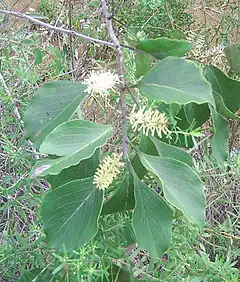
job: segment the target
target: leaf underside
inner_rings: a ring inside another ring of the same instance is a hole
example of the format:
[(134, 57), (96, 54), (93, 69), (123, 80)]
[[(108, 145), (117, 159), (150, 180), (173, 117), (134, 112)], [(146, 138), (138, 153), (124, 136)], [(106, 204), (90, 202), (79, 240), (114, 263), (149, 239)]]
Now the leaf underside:
[(177, 208), (183, 212), (190, 222), (198, 224), (201, 228), (204, 226), (205, 218), (205, 203), (204, 190), (203, 185), (198, 175), (192, 168), (185, 164), (179, 161), (174, 159), (147, 155), (143, 153), (140, 153), (140, 158), (145, 168), (153, 173), (158, 177), (162, 184), (165, 197), (167, 201)]
[(97, 223), (101, 211), (103, 199), (103, 192), (96, 188), (96, 187), (93, 183), (93, 178), (84, 178), (86, 179), (75, 180), (67, 183), (49, 192), (45, 197), (42, 204), (41, 214), (44, 228), (47, 238), (48, 245), (52, 248), (63, 250), (71, 250), (82, 246), (90, 240), (96, 233), (98, 228)]
[(41, 144), (44, 139), (55, 127), (64, 122), (70, 119), (73, 114), (82, 101), (86, 96), (85, 89), (87, 87), (80, 82), (66, 81), (57, 81), (48, 83), (38, 89), (36, 94), (31, 101), (25, 113), (24, 118), (24, 128), (25, 136), (33, 141), (36, 148), (39, 148)]
[(134, 189), (135, 193), (136, 205), (133, 214), (133, 227), (137, 240), (139, 247), (148, 251), (151, 257), (154, 258), (161, 257), (167, 250), (169, 246), (171, 240), (172, 226), (173, 215), (171, 210), (162, 197), (142, 182), (135, 175), (134, 180)]
[(64, 123), (60, 125), (46, 137), (40, 148), (40, 152), (54, 155), (63, 156), (55, 159), (45, 159), (37, 162), (33, 169), (31, 173), (32, 177), (40, 176), (53, 175), (57, 175), (64, 169), (77, 164), (82, 160), (87, 159), (92, 156), (96, 149), (104, 145), (108, 139), (112, 136), (113, 130), (111, 126), (107, 125), (98, 124), (83, 120), (73, 120)]

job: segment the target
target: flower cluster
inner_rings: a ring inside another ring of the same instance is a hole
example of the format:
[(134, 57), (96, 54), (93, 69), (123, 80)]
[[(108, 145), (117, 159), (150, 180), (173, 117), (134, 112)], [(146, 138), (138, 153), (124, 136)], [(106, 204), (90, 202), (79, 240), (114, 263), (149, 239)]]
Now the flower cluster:
[(162, 133), (166, 135), (169, 131), (168, 126), (169, 124), (168, 119), (165, 114), (158, 111), (159, 110), (154, 110), (150, 108), (146, 110), (146, 108), (140, 108), (136, 113), (135, 111), (136, 105), (134, 105), (134, 106), (130, 114), (130, 115), (129, 119), (132, 126), (133, 131), (139, 130), (138, 131), (142, 130), (144, 135), (148, 136), (150, 133), (153, 137), (156, 131), (157, 133), (160, 138), (162, 137)]
[(113, 73), (109, 71), (105, 72), (102, 71), (98, 72), (92, 71), (89, 77), (85, 79), (83, 83), (87, 85), (87, 89), (84, 91), (87, 92), (89, 94), (99, 94), (103, 97), (107, 97), (109, 94), (109, 92), (108, 91), (112, 89), (119, 83), (119, 79), (118, 75)]
[(121, 156), (117, 156), (116, 154), (111, 155), (113, 156), (109, 156), (105, 157), (97, 170), (94, 176), (93, 184), (97, 184), (95, 185), (101, 190), (103, 190), (109, 187), (110, 185), (116, 177), (120, 170), (124, 165), (124, 163), (120, 161)]

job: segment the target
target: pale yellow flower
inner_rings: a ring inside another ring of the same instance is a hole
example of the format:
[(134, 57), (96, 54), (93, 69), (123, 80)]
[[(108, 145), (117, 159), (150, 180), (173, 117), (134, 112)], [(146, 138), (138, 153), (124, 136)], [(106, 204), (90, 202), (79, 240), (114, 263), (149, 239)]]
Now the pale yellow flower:
[(87, 84), (87, 89), (84, 91), (90, 94), (98, 94), (102, 96), (103, 97), (107, 97), (109, 94), (109, 90), (111, 90), (119, 83), (119, 79), (118, 75), (108, 71), (105, 72), (101, 71), (98, 72), (92, 71), (89, 77), (84, 80), (83, 84)]
[(163, 133), (164, 134), (166, 135), (169, 131), (168, 127), (169, 125), (168, 119), (165, 114), (160, 112), (156, 109), (154, 110), (150, 108), (146, 110), (146, 108), (140, 108), (137, 112), (135, 111), (136, 107), (135, 104), (129, 116), (130, 123), (132, 126), (133, 131), (141, 131), (142, 129), (143, 134), (147, 136), (150, 135), (154, 136), (154, 135), (156, 131), (158, 135), (161, 139)]
[(103, 190), (109, 187), (110, 185), (120, 172), (122, 167), (124, 166), (124, 163), (120, 161), (121, 156), (119, 156), (115, 154), (111, 155), (113, 156), (109, 156), (105, 157), (97, 170), (94, 176), (93, 184), (96, 184), (97, 188), (99, 188), (99, 190)]

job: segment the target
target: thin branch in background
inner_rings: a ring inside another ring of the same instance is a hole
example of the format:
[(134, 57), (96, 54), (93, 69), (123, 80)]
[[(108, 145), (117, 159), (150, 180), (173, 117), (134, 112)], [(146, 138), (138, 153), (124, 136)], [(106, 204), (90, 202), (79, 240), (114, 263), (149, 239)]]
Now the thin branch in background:
[(135, 104), (136, 104), (138, 110), (140, 107), (139, 103), (134, 95), (129, 87), (126, 87), (127, 91), (128, 90), (132, 100), (134, 103)]
[[(29, 3), (21, 3), (21, 7), (20, 5), (21, 8), (19, 12), (24, 13), (28, 10), (30, 5), (35, 1), (33, 0), (29, 1), (27, 2)], [(16, 0), (12, 5), (7, 5), (12, 7), (7, 8), (6, 6), (6, 8), (4, 7), (5, 9), (9, 10), (13, 10), (17, 4), (20, 4), (18, 3), (23, 1)], [(8, 26), (8, 29), (12, 29), (16, 23), (18, 21), (16, 20), (9, 25), (11, 26)], [(11, 2), (12, 1), (7, 1), (10, 2), (9, 4), (11, 4)]]
[(102, 11), (104, 15), (108, 30), (109, 35), (116, 49), (118, 61), (118, 67), (120, 83), (120, 98), (121, 102), (122, 118), (122, 123), (123, 145), (123, 155), (124, 159), (128, 159), (128, 147), (127, 126), (127, 116), (126, 99), (124, 91), (125, 85), (124, 73), (125, 74), (123, 55), (122, 48), (118, 39), (116, 36), (112, 23), (111, 16), (110, 14), (105, 0), (101, 0), (102, 7)]
[[(43, 27), (53, 30), (57, 32), (64, 33), (77, 37), (80, 37), (88, 41), (106, 45), (114, 48), (115, 46), (113, 43), (99, 39), (97, 39), (87, 36), (76, 31), (62, 28), (58, 27), (52, 25), (41, 21), (31, 16), (17, 12), (5, 10), (0, 9), (0, 14), (10, 15), (13, 16), (23, 19), (27, 20)], [(135, 49), (130, 47), (129, 47), (129, 49)]]
[[(45, 49), (48, 44), (51, 40), (52, 37), (54, 33), (54, 30), (52, 30), (44, 45), (43, 44), (43, 49)], [(55, 24), (55, 26), (56, 28), (63, 14), (64, 10), (64, 6), (63, 6), (59, 15), (57, 18)]]
[[(62, 33), (68, 34), (74, 37), (79, 37), (84, 39), (90, 42), (101, 44), (115, 48), (115, 46), (113, 43), (99, 39), (93, 38), (85, 35), (74, 30), (71, 30), (62, 28), (55, 26), (52, 25), (39, 20), (29, 15), (17, 12), (5, 10), (0, 9), (0, 14), (10, 15), (16, 17), (27, 20), (34, 23), (38, 25), (57, 32)], [(127, 49), (134, 51), (139, 51), (135, 48), (127, 45), (122, 44), (120, 46)]]
[[(73, 44), (73, 40), (72, 35), (69, 34), (69, 45), (70, 49), (71, 63), (71, 70), (72, 70), (76, 69), (75, 68), (74, 63), (74, 55)], [(69, 30), (72, 30), (72, 9), (73, 7), (72, 0), (69, 0), (69, 8), (68, 12), (69, 24)], [(75, 72), (73, 71), (72, 73), (72, 77), (75, 78)]]

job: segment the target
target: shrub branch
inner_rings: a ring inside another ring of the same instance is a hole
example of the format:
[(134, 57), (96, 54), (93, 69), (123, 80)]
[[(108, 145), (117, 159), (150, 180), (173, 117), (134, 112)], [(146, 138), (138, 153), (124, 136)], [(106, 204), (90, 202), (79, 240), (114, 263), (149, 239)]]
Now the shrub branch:
[[(16, 17), (27, 20), (34, 23), (38, 25), (46, 28), (60, 33), (64, 33), (74, 37), (79, 37), (91, 42), (95, 43), (102, 44), (115, 48), (115, 44), (104, 40), (93, 38), (85, 35), (74, 30), (68, 29), (63, 28), (52, 25), (39, 20), (29, 15), (18, 12), (13, 11), (5, 10), (0, 9), (0, 14), (2, 14)], [(135, 51), (135, 48), (130, 46), (125, 45), (121, 45), (122, 47)]]
[(109, 35), (116, 49), (118, 62), (118, 67), (120, 83), (120, 95), (122, 114), (122, 124), (123, 144), (123, 156), (126, 160), (128, 157), (128, 145), (127, 130), (127, 126), (126, 105), (126, 99), (124, 91), (124, 89), (126, 86), (124, 76), (125, 71), (124, 66), (124, 62), (122, 48), (113, 28), (111, 17), (105, 0), (101, 0), (102, 6), (102, 11), (104, 15), (106, 22), (108, 30)]
[(41, 26), (54, 31), (67, 34), (76, 37), (80, 37), (88, 41), (95, 43), (103, 44), (112, 47), (116, 49), (118, 61), (118, 67), (120, 79), (120, 96), (122, 112), (122, 122), (123, 144), (123, 156), (126, 160), (128, 157), (128, 147), (127, 128), (126, 105), (126, 100), (124, 90), (126, 87), (124, 76), (125, 71), (124, 68), (124, 63), (123, 58), (122, 47), (132, 50), (136, 51), (136, 49), (132, 47), (120, 44), (120, 43), (116, 35), (113, 27), (110, 13), (109, 13), (106, 1), (101, 0), (102, 5), (102, 9), (106, 22), (108, 30), (109, 35), (112, 41), (112, 42), (105, 41), (100, 39), (96, 39), (85, 35), (73, 30), (61, 28), (39, 20), (29, 15), (18, 12), (5, 10), (0, 9), (0, 14), (3, 14), (17, 17), (23, 19), (27, 20)]

